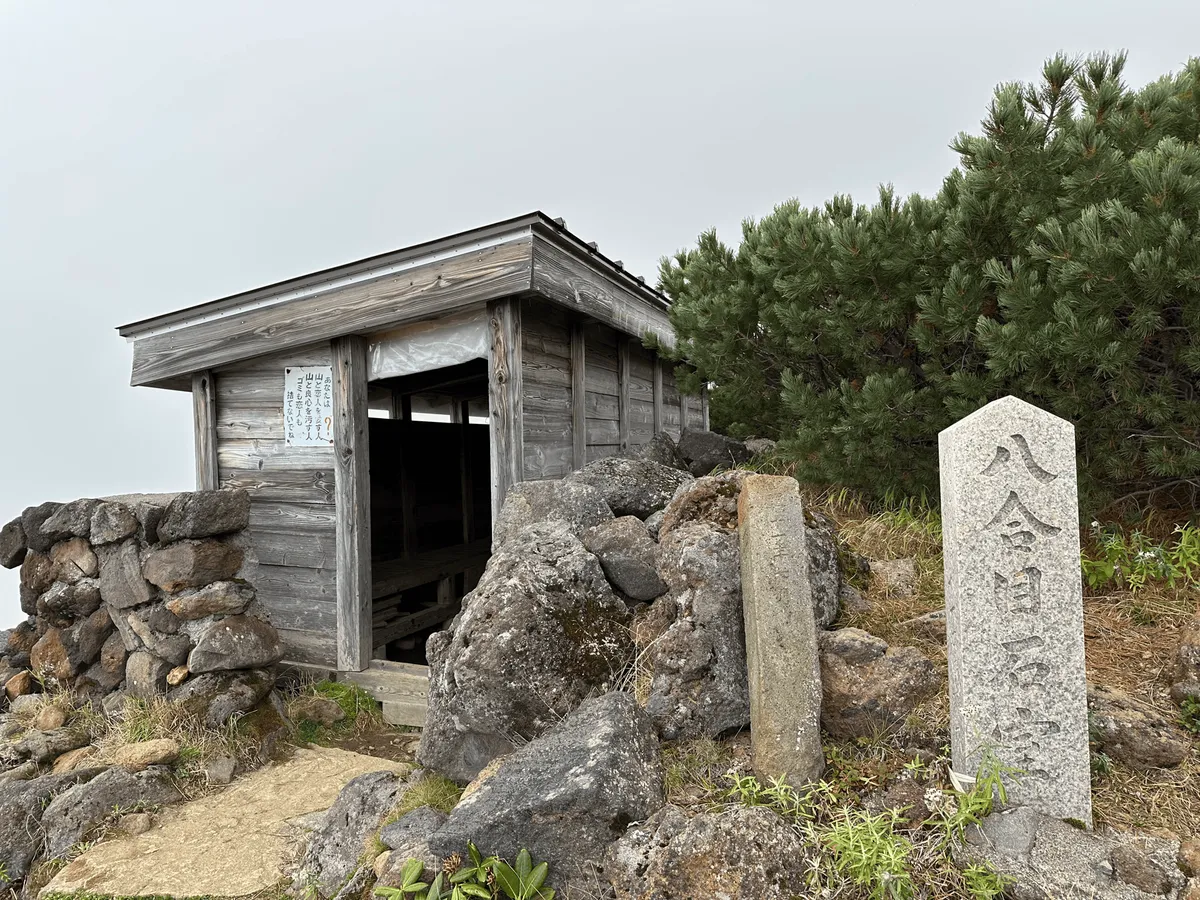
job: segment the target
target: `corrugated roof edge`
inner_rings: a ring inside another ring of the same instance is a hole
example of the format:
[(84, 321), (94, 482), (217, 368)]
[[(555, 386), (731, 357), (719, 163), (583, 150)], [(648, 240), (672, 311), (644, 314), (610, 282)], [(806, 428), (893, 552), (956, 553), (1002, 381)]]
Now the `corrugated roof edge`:
[(558, 238), (560, 243), (576, 256), (608, 271), (609, 275), (664, 310), (670, 307), (669, 299), (658, 290), (643, 282), (543, 212), (537, 211), (531, 213), (332, 267), (119, 326), (116, 331), (124, 338), (136, 337), (140, 333), (176, 324), (202, 314), (217, 312), (229, 307), (268, 298), (272, 295), (313, 285), (354, 274), (356, 270), (367, 270), (417, 257), (451, 250), (457, 245), (468, 244), (514, 229), (526, 227), (537, 229), (547, 235)]

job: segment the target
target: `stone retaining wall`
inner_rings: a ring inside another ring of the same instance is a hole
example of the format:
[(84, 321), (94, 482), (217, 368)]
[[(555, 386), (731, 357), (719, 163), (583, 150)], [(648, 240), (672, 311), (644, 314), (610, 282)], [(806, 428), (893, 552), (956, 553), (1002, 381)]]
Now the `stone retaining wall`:
[(20, 603), (29, 618), (8, 634), (7, 646), (0, 646), (0, 680), (9, 699), (37, 690), (39, 683), (63, 686), (85, 696), (102, 697), (120, 690), (139, 698), (168, 693), (181, 700), (203, 695), (206, 711), (215, 696), (235, 691), (257, 703), (274, 682), (266, 670), (281, 658), (279, 635), (260, 613), (253, 586), (240, 577), (248, 550), (249, 497), (246, 492), (223, 490), (165, 495), (144, 494), (32, 506), (0, 530), (0, 565), (21, 570)]

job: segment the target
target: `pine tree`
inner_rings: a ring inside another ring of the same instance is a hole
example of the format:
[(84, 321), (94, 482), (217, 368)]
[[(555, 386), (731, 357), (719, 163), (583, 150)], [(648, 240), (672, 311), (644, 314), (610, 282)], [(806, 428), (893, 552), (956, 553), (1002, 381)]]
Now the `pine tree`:
[(937, 432), (992, 399), (1013, 393), (1076, 423), (1082, 487), (1092, 507), (1130, 493), (1162, 502), (1200, 484), (1200, 62), (1133, 92), (1120, 81), (1125, 57), (1100, 55), (1082, 61), (1058, 57), (1046, 63), (1040, 83), (1000, 85), (978, 135), (960, 135), (953, 144), (961, 160), (936, 197), (898, 201), (886, 187), (870, 208), (839, 196), (817, 210), (788, 201), (759, 222), (747, 221), (736, 253), (706, 232), (694, 248), (662, 262), (661, 284), (672, 298), (678, 357), (689, 365), (684, 380), (713, 382), (713, 423), (734, 433), (776, 436), (806, 481), (852, 485), (879, 494), (936, 495)]

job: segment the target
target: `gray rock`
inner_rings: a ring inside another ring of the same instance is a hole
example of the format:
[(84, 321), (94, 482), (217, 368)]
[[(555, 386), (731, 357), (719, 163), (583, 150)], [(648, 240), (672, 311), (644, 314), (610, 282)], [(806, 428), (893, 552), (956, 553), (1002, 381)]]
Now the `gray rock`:
[(811, 543), (795, 478), (753, 474), (745, 479), (740, 499), (740, 556), (750, 708), (753, 769), (762, 778), (785, 778), (799, 789), (818, 779), (825, 769), (820, 730), (822, 695), (816, 623), (811, 578)]
[(874, 607), (873, 603), (861, 593), (858, 589), (848, 582), (843, 580), (839, 587), (839, 616), (843, 611), (849, 615), (864, 615), (870, 613)]
[(23, 510), (21, 521), (28, 549), (46, 554), (55, 543), (73, 537), (69, 531), (52, 528), (44, 531), (43, 525), (61, 508), (62, 504), (54, 502), (49, 502)]
[(301, 860), (295, 886), (300, 891), (314, 886), (322, 897), (333, 897), (355, 874), (368, 839), (378, 828), (381, 821), (392, 808), (405, 785), (404, 781), (392, 772), (382, 771), (356, 777), (345, 786), (312, 834)]
[(629, 614), (624, 603), (613, 593), (596, 558), (585, 549), (563, 522), (530, 526), (501, 546), (492, 557), (478, 586), (464, 599), (463, 608), (448, 630), (433, 635), (426, 644), (430, 670), (428, 713), (418, 756), (422, 764), (455, 780), (469, 781), (495, 757), (509, 752), (519, 743), (533, 739), (574, 710), (589, 695), (603, 691), (632, 660), (633, 650), (627, 628)]
[(824, 516), (806, 510), (804, 515), (808, 561), (808, 578), (817, 627), (828, 628), (836, 620), (840, 610), (841, 571), (833, 523)]
[(101, 593), (106, 603), (116, 609), (128, 608), (149, 602), (153, 597), (153, 590), (143, 576), (137, 542), (131, 540), (114, 547), (107, 547), (101, 550), (100, 585)]
[(101, 596), (99, 584), (95, 579), (85, 579), (73, 585), (58, 581), (47, 591), (40, 596), (37, 602), (37, 615), (55, 627), (65, 627), (80, 619), (85, 618), (93, 613), (101, 606)]
[(430, 837), (444, 825), (449, 816), (444, 812), (425, 806), (409, 812), (396, 821), (381, 828), (378, 835), (380, 841), (384, 846), (393, 851), (401, 862), (407, 858), (417, 858), (428, 852), (428, 842)]
[(197, 635), (194, 648), (188, 657), (187, 666), (194, 674), (225, 670), (260, 668), (272, 665), (282, 658), (283, 648), (277, 631), (267, 622), (243, 614), (214, 621)]
[(1190, 755), (1192, 743), (1189, 735), (1152, 706), (1111, 688), (1100, 685), (1088, 685), (1088, 702), (1091, 736), (1097, 748), (1113, 759), (1137, 769), (1159, 767), (1166, 768), (1178, 766)]
[(953, 700), (950, 711), (953, 766), (958, 772), (976, 772), (986, 746), (994, 747), (1000, 761), (1027, 773), (1009, 793), (1010, 800), (1051, 815), (1091, 823), (1091, 802), (1075, 439), (1072, 424), (1010, 395), (990, 403), (939, 434), (949, 673)]
[[(30, 549), (22, 563), (20, 576), (22, 588), (35, 598), (51, 587), (58, 577), (58, 570), (52, 559), (48, 554)], [(31, 609), (28, 614), (34, 614)]]
[(126, 664), (125, 676), (127, 693), (134, 698), (146, 699), (163, 694), (166, 688), (166, 678), (172, 667), (171, 663), (143, 649), (129, 654)]
[(614, 515), (619, 517), (632, 516), (643, 519), (664, 508), (681, 486), (694, 480), (686, 472), (652, 461), (613, 456), (598, 460), (567, 476), (565, 481), (590, 485), (598, 490)]
[(677, 446), (679, 454), (686, 460), (690, 472), (697, 477), (707, 475), (718, 467), (727, 469), (734, 468), (750, 460), (752, 455), (743, 443), (712, 431), (684, 429)]
[(622, 900), (683, 900), (687, 898), (721, 898), (725, 900), (783, 900), (811, 896), (804, 879), (812, 853), (791, 826), (765, 807), (735, 807), (715, 813), (706, 811), (690, 818), (679, 809), (668, 805), (645, 821), (634, 824), (623, 837), (607, 850), (603, 872)]
[(654, 462), (687, 472), (688, 468), (687, 463), (679, 453), (675, 440), (668, 434), (664, 432), (658, 432), (646, 443), (634, 449), (629, 456), (633, 458)]
[(43, 530), (60, 533), (65, 533), (81, 538), (88, 538), (91, 530), (91, 523), (93, 512), (100, 501), (94, 499), (84, 498), (73, 501), (62, 506), (50, 517), (43, 524)]
[(1181, 629), (1179, 645), (1176, 654), (1170, 691), (1172, 698), (1181, 705), (1188, 697), (1200, 701), (1200, 613)]
[(470, 840), (483, 852), (513, 859), (522, 848), (549, 864), (556, 888), (569, 896), (569, 891), (591, 885), (608, 845), (623, 835), (630, 822), (645, 820), (665, 803), (658, 744), (650, 722), (630, 695), (615, 693), (588, 701), (549, 732), (505, 758), (495, 773), (457, 805), (444, 825), (428, 840), (431, 850), (441, 856), (463, 851)]
[(242, 613), (255, 598), (256, 594), (254, 588), (248, 584), (226, 581), (220, 581), (195, 590), (185, 591), (166, 600), (166, 608), (177, 617), (184, 620), (194, 620), (214, 615), (236, 615)]
[(682, 486), (664, 510), (658, 538), (661, 543), (673, 529), (691, 523), (704, 523), (729, 532), (735, 531), (737, 527), (737, 506), (743, 480), (748, 473), (739, 469), (714, 476), (704, 476)]
[(243, 550), (235, 544), (211, 539), (184, 541), (151, 551), (147, 554), (142, 567), (142, 573), (147, 581), (168, 592), (175, 593), (187, 588), (196, 588), (215, 582), (229, 580), (236, 575), (243, 561), (244, 555)]
[(901, 726), (913, 710), (941, 686), (941, 679), (930, 660), (911, 647), (891, 647), (883, 640), (857, 628), (844, 628), (819, 633), (823, 697), (821, 721), (826, 732), (838, 739), (875, 736)]
[[(1179, 843), (1148, 836), (1134, 836), (1104, 829), (1092, 833), (1056, 818), (1042, 815), (1030, 808), (1018, 806), (993, 813), (968, 831), (967, 844), (954, 852), (959, 863), (983, 862), (1013, 880), (1004, 893), (1015, 900), (1044, 900), (1049, 897), (1071, 900), (1147, 900), (1145, 892), (1117, 878), (1112, 856), (1121, 847), (1136, 848), (1143, 858), (1142, 864), (1155, 866), (1169, 881), (1171, 891), (1182, 890), (1186, 879), (1172, 864)], [(1122, 851), (1116, 854), (1119, 862), (1124, 856), (1132, 863), (1132, 857)], [(1125, 872), (1134, 878), (1132, 865)]]
[(106, 501), (97, 505), (93, 512), (91, 522), (91, 540), (97, 546), (115, 543), (134, 535), (138, 529), (138, 521), (132, 510), (122, 502)]
[(0, 781), (0, 873), (0, 888), (17, 888), (28, 874), (34, 862), (41, 854), (43, 843), (43, 832), (40, 825), (44, 809), (54, 796), (96, 776), (99, 770), (89, 769), (58, 775), (46, 775), (29, 779)]
[(72, 678), (97, 659), (104, 642), (113, 629), (107, 611), (102, 608), (92, 613), (89, 617), (68, 628), (49, 627), (38, 640), (30, 654), (30, 666), (35, 671), (46, 673), (65, 685), (70, 683)]
[(915, 560), (910, 558), (882, 560), (871, 560), (869, 572), (871, 583), (876, 590), (896, 597), (907, 598), (915, 593), (917, 582), (917, 572)]
[(946, 644), (946, 616), (945, 609), (932, 611), (909, 619), (900, 623), (902, 627), (906, 628), (922, 639), (937, 643)]
[(70, 727), (61, 727), (46, 731), (30, 731), (11, 747), (11, 751), (16, 758), (22, 760), (30, 760), (40, 765), (48, 764), (63, 754), (87, 745), (90, 741), (88, 735), (81, 729)]
[(249, 494), (244, 490), (211, 490), (182, 493), (172, 500), (158, 525), (158, 538), (164, 542), (210, 537), (245, 530), (249, 524), (250, 501)]
[(46, 809), (41, 823), (45, 833), (45, 855), (50, 858), (59, 857), (76, 844), (87, 839), (103, 826), (115, 809), (134, 811), (178, 802), (182, 796), (172, 782), (169, 771), (161, 767), (150, 768), (133, 774), (119, 767), (109, 769), (88, 781), (70, 788), (57, 796)]
[(578, 539), (585, 530), (612, 519), (613, 515), (599, 491), (589, 485), (563, 481), (532, 481), (519, 483), (510, 488), (493, 528), (493, 553), (522, 533), (528, 526), (538, 523), (562, 523)]
[(0, 566), (9, 569), (19, 567), (24, 560), (28, 550), (28, 546), (21, 519), (19, 517), (4, 525), (0, 530)]
[(103, 642), (98, 661), (87, 668), (76, 681), (76, 690), (88, 694), (103, 696), (115, 690), (125, 678), (127, 655), (120, 632), (115, 631)]
[(765, 438), (750, 438), (745, 441), (744, 445), (747, 451), (754, 457), (768, 455), (774, 452), (777, 447), (777, 442), (771, 439)]
[(660, 541), (660, 573), (671, 592), (655, 601), (653, 615), (669, 623), (658, 638), (643, 649), (643, 660), (653, 673), (646, 708), (663, 739), (672, 740), (717, 735), (749, 724), (749, 694), (743, 623), (738, 535), (698, 522), (675, 528)]
[(612, 585), (635, 601), (650, 601), (666, 592), (667, 587), (656, 571), (657, 547), (642, 521), (630, 514), (588, 529), (583, 536), (584, 546), (597, 557), (605, 574)]
[(190, 713), (198, 717), (210, 728), (220, 728), (236, 715), (255, 709), (269, 694), (275, 683), (275, 679), (271, 672), (259, 668), (244, 671), (207, 673), (191, 678), (169, 692), (169, 699), (180, 704)]
[(225, 785), (231, 783), (236, 769), (236, 761), (229, 757), (219, 757), (207, 760), (202, 764), (202, 771), (209, 785)]
[(98, 563), (96, 555), (87, 541), (83, 538), (76, 537), (60, 542), (51, 548), (50, 556), (57, 569), (59, 579), (73, 585), (84, 578), (92, 578), (98, 574)]
[(1172, 880), (1166, 869), (1144, 852), (1130, 845), (1123, 845), (1114, 848), (1110, 855), (1109, 860), (1113, 868), (1115, 878), (1144, 892), (1151, 894), (1164, 895), (1170, 893), (1173, 888)]

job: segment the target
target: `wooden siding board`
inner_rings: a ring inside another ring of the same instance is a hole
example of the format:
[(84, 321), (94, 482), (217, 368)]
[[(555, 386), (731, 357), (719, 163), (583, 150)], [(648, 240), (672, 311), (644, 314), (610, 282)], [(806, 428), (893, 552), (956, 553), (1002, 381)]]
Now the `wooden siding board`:
[(531, 238), (523, 238), (314, 295), (193, 324), (134, 340), (132, 385), (150, 384), (204, 369), (333, 338), (413, 322), (498, 297), (528, 291), (531, 280)]
[(491, 475), (492, 515), (494, 521), (510, 486), (522, 480), (524, 463), (521, 397), (522, 371), (522, 321), (520, 300), (509, 298), (488, 303), (490, 344), (489, 351), (489, 405), (491, 424)]
[(192, 375), (192, 388), (194, 423), (195, 465), (195, 482), (197, 490), (212, 490), (218, 488), (219, 476), (217, 453), (217, 442), (218, 438), (215, 380), (212, 370), (205, 370)]
[(371, 655), (372, 595), (370, 510), (370, 475), (367, 396), (367, 350), (365, 337), (351, 336), (333, 341), (333, 420), (335, 460), (336, 534), (337, 660), (340, 671), (360, 671), (366, 668)]

